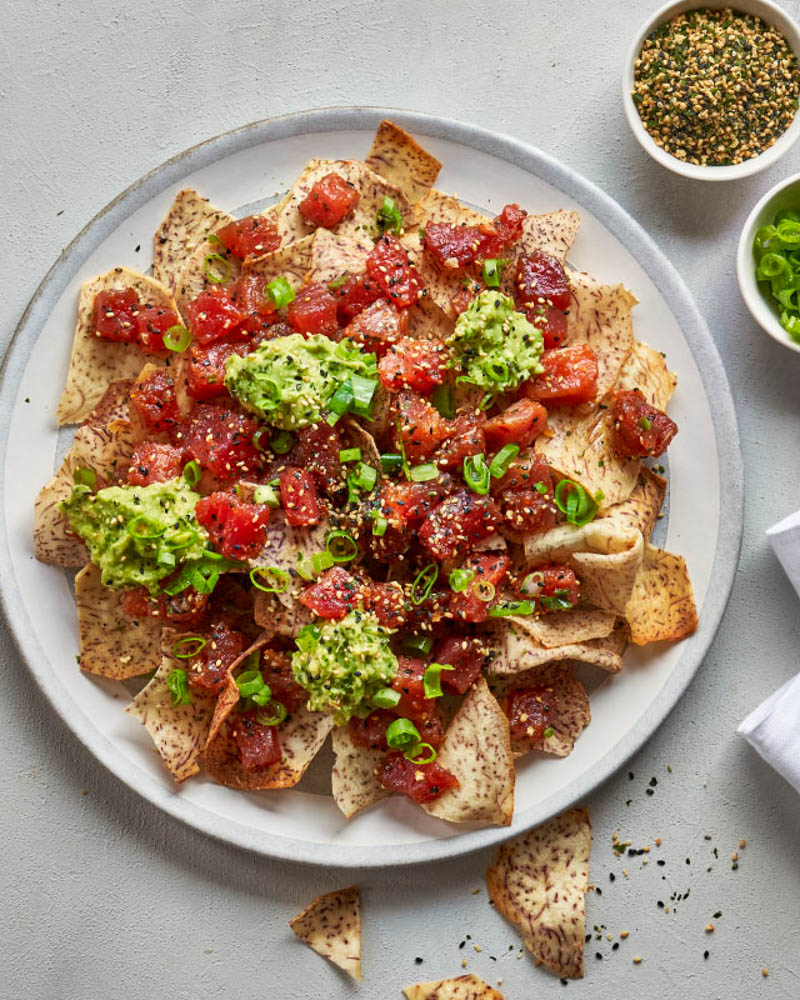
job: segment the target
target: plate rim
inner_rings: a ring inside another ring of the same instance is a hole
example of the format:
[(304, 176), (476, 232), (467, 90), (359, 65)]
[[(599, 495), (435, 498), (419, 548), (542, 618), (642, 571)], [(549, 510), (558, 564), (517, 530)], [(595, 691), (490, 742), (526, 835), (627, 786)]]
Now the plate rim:
[(689, 638), (656, 699), (627, 734), (583, 774), (541, 802), (516, 815), (512, 826), (473, 830), (437, 840), (389, 846), (316, 842), (271, 834), (254, 829), (180, 797), (125, 759), (111, 742), (96, 729), (74, 701), (68, 687), (48, 673), (47, 662), (21, 597), (11, 565), (5, 511), (0, 503), (0, 605), (18, 654), (52, 708), (84, 746), (120, 781), (164, 812), (219, 840), (279, 860), (334, 867), (367, 868), (419, 864), (461, 856), (497, 844), (544, 821), (581, 800), (605, 782), (634, 755), (655, 732), (689, 686), (716, 634), (729, 598), (737, 568), (744, 523), (744, 469), (734, 403), (724, 367), (704, 317), (674, 266), (645, 230), (615, 200), (582, 175), (532, 145), (512, 137), (448, 117), (404, 109), (367, 106), (340, 106), (307, 110), (254, 122), (219, 134), (190, 147), (146, 173), (106, 205), (79, 232), (50, 267), (31, 298), (7, 344), (0, 369), (0, 478), (5, 479), (15, 375), (20, 375), (46, 317), (87, 256), (129, 215), (187, 174), (228, 155), (266, 142), (326, 131), (370, 131), (387, 116), (417, 136), (442, 138), (510, 162), (554, 187), (592, 213), (638, 261), (673, 313), (698, 367), (710, 408), (717, 449), (720, 487), (719, 531), (709, 586), (698, 631)]

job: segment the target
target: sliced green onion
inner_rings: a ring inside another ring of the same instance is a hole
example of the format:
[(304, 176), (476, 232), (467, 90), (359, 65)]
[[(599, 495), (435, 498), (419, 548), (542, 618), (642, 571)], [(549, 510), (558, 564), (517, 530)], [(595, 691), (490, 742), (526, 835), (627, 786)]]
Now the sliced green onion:
[(506, 259), (486, 259), (483, 264), (482, 275), (483, 280), (488, 288), (496, 288), (500, 287), (502, 272), (508, 262)]
[(425, 672), (423, 679), (424, 694), (427, 699), (442, 697), (443, 693), (441, 686), (441, 671), (451, 671), (455, 669), (453, 665), (437, 663), (435, 662), (428, 665)]
[(373, 520), (372, 531), (373, 536), (380, 537), (384, 536), (388, 527), (388, 521), (383, 515), (376, 515)]
[(174, 657), (182, 659), (191, 659), (198, 655), (204, 648), (207, 644), (207, 639), (199, 636), (186, 636), (176, 641), (173, 646), (172, 652)]
[(207, 567), (196, 567), (191, 570), (189, 581), (190, 583), (198, 593), (205, 594), (209, 594), (213, 592), (219, 579), (220, 574), (217, 570)]
[(172, 552), (187, 548), (199, 540), (199, 532), (191, 527), (188, 527), (165, 539), (165, 546)]
[(644, 416), (639, 418), (638, 423), (639, 428), (645, 431), (649, 431), (652, 427), (652, 423), (650, 419)]
[(465, 457), (463, 461), (463, 476), (466, 483), (475, 493), (482, 495), (488, 494), (490, 489), (490, 470), (484, 459), (483, 453)]
[(385, 196), (381, 208), (378, 210), (376, 219), (378, 230), (382, 233), (389, 231), (395, 235), (399, 234), (402, 228), (403, 222), (402, 216), (396, 206), (393, 198)]
[(317, 645), (321, 636), (320, 628), (312, 624), (301, 627), (295, 640), (297, 648), (302, 652), (311, 652)]
[(185, 327), (179, 324), (177, 324), (168, 328), (163, 335), (163, 342), (165, 347), (172, 352), (181, 352), (187, 349), (193, 341), (193, 334)]
[(547, 727), (544, 731), (543, 735), (545, 739), (550, 739), (554, 735), (555, 731), (553, 727)]
[(407, 653), (412, 654), (418, 654), (423, 657), (427, 657), (433, 648), (434, 642), (430, 636), (414, 635), (407, 635), (402, 640), (400, 644), (402, 650)]
[(206, 238), (208, 242), (215, 245), (222, 244), (222, 241), (218, 235), (214, 233), (210, 233)]
[(239, 692), (242, 697), (252, 697), (261, 695), (265, 688), (269, 695), (271, 695), (271, 690), (265, 682), (260, 670), (258, 669), (250, 669), (242, 673), (236, 678), (236, 682)]
[(361, 461), (356, 468), (350, 475), (350, 480), (355, 488), (370, 492), (375, 486), (377, 482), (377, 471), (365, 463)]
[(401, 454), (391, 453), (383, 453), (380, 457), (384, 471), (391, 472), (402, 468), (403, 464), (403, 457)]
[(192, 700), (192, 696), (188, 689), (186, 671), (180, 668), (175, 668), (168, 675), (166, 681), (167, 686), (171, 693), (171, 698), (173, 706), (186, 704), (190, 704)]
[[(404, 757), (415, 765), (423, 765), (431, 763), (436, 760), (437, 752), (430, 743), (425, 742), (421, 742), (414, 747), (404, 752)], [(428, 751), (428, 755), (424, 759), (418, 756), (426, 747)]]
[(191, 486), (196, 485), (200, 480), (202, 474), (200, 466), (196, 460), (191, 460), (184, 466), (183, 473), (184, 480)]
[(459, 593), (465, 591), (470, 584), (474, 579), (476, 574), (474, 570), (470, 569), (455, 569), (449, 575), (448, 580), (450, 587), (454, 592)]
[(534, 484), (534, 489), (539, 493), (543, 495), (547, 493), (548, 491), (547, 485), (542, 481), (538, 481), (538, 482)]
[(489, 612), (490, 617), (505, 617), (513, 615), (527, 616), (533, 614), (535, 609), (534, 604), (530, 601), (515, 601), (493, 607)]
[[(219, 254), (214, 253), (206, 256), (204, 262), (204, 272), (207, 280), (215, 284), (221, 284), (226, 282), (230, 275), (230, 265), (227, 259)], [(215, 271), (213, 267), (221, 267), (221, 273), (219, 270)]]
[(261, 427), (253, 434), (252, 441), (255, 448), (260, 452), (264, 452), (268, 446), (269, 436), (269, 430), (265, 427)]
[(431, 400), (433, 405), (437, 409), (441, 416), (447, 419), (452, 419), (455, 415), (454, 393), (451, 385), (438, 385), (434, 390)]
[(346, 274), (339, 277), (328, 283), (328, 287), (329, 291), (333, 292), (337, 290), (343, 286), (346, 282), (348, 278), (348, 274)]
[(491, 408), (495, 403), (496, 399), (496, 395), (492, 393), (485, 393), (478, 406), (478, 409), (483, 412)]
[(413, 604), (418, 605), (422, 603), (428, 598), (437, 579), (439, 574), (439, 566), (435, 563), (431, 563), (419, 572), (412, 585), (410, 596)]
[(302, 555), (298, 554), (298, 562), (295, 568), (299, 576), (306, 581), (311, 582), (314, 580), (313, 565), (313, 560), (311, 565), (307, 565), (305, 559)]
[(343, 449), (339, 451), (339, 461), (342, 463), (347, 463), (353, 461), (359, 461), (362, 457), (362, 452), (361, 448), (355, 447), (356, 448)]
[(256, 713), (256, 721), (262, 725), (267, 726), (280, 725), (287, 717), (287, 709), (283, 703), (270, 699), (268, 704), (273, 714), (269, 715), (263, 712)]
[(506, 444), (495, 456), (492, 460), (489, 466), (489, 470), (491, 477), (500, 478), (505, 475), (513, 459), (519, 454), (520, 448), (519, 444)]
[(567, 589), (556, 589), (553, 595), (544, 595), (539, 598), (540, 604), (548, 610), (553, 611), (570, 610), (573, 606), (570, 597), (570, 591)]
[(167, 527), (155, 524), (144, 515), (137, 515), (128, 522), (127, 527), (129, 534), (138, 539), (147, 540), (151, 540), (159, 538), (166, 532)]
[(312, 557), (312, 564), (313, 574), (316, 576), (335, 565), (335, 562), (332, 554), (327, 550), (323, 552), (315, 553)]
[(344, 563), (352, 561), (358, 554), (358, 545), (354, 538), (347, 532), (342, 530), (337, 529), (328, 533), (326, 540), (326, 549), (331, 555), (335, 563)]
[[(268, 593), (274, 593), (278, 594), (286, 592), (290, 583), (290, 576), (288, 572), (277, 567), (256, 567), (250, 571), (250, 579), (253, 585), (259, 590)], [(275, 582), (267, 586), (260, 580), (272, 578)]]
[(256, 486), (253, 495), (253, 501), (257, 504), (262, 504), (274, 509), (280, 507), (280, 500), (273, 486), (268, 484)]
[(408, 475), (410, 480), (416, 482), (424, 482), (431, 481), (439, 477), (440, 471), (437, 466), (431, 463), (426, 463), (409, 469)]
[(329, 407), (332, 412), (326, 420), (332, 426), (337, 422), (340, 417), (350, 410), (351, 405), (354, 400), (354, 395), (352, 387), (349, 380), (341, 383), (329, 401)]
[(485, 603), (492, 601), (496, 594), (495, 586), (490, 581), (479, 579), (473, 583), (472, 590), (472, 594), (479, 600)]
[(387, 744), (391, 749), (404, 750), (404, 751), (420, 745), (421, 739), (420, 734), (413, 722), (406, 718), (401, 717), (395, 720), (387, 727), (386, 734), (386, 740)]
[(394, 707), (399, 703), (401, 696), (400, 692), (390, 687), (386, 687), (376, 692), (371, 698), (371, 702), (376, 708), (390, 709)]
[(587, 524), (593, 520), (598, 510), (598, 504), (580, 484), (568, 479), (562, 479), (556, 487), (554, 497), (556, 505), (570, 523), (580, 526)]
[(76, 467), (73, 473), (73, 480), (76, 485), (88, 487), (90, 489), (94, 489), (97, 483), (97, 475), (95, 471), (88, 467)]
[(281, 430), (270, 439), (270, 447), (273, 452), (277, 454), (285, 454), (289, 452), (293, 446), (294, 442), (294, 437), (289, 431)]
[(353, 399), (349, 407), (351, 412), (358, 416), (367, 417), (371, 415), (372, 400), (379, 380), (365, 378), (354, 373), (349, 380), (353, 394)]
[(285, 277), (280, 276), (267, 283), (264, 290), (265, 297), (272, 302), (277, 310), (288, 305), (295, 300), (295, 292)]

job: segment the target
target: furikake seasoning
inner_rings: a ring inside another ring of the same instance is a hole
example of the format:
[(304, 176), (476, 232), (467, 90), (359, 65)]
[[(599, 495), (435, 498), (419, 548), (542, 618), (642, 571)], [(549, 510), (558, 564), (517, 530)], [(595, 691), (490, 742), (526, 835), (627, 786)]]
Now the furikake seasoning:
[(781, 33), (757, 17), (727, 8), (716, 10), (702, 8), (684, 13), (661, 25), (646, 40), (635, 63), (633, 97), (643, 124), (656, 143), (672, 155), (691, 164), (714, 166), (732, 165), (754, 157), (772, 145), (790, 125), (798, 108), (800, 73), (796, 56)]

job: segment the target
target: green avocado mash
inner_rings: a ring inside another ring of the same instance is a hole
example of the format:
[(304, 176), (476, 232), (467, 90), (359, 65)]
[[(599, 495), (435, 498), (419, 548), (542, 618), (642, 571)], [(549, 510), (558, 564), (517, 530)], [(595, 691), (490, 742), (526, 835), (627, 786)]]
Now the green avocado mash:
[(313, 711), (333, 711), (335, 724), (342, 725), (380, 690), (390, 685), (398, 669), (398, 661), (389, 644), (389, 638), (394, 631), (380, 625), (376, 616), (369, 612), (354, 609), (343, 619), (305, 628), (297, 638), (298, 650), (292, 655), (292, 669), (295, 680), (309, 692), (308, 708)]
[(532, 375), (544, 371), (539, 361), (544, 348), (542, 334), (523, 314), (515, 311), (515, 304), (511, 298), (489, 288), (478, 295), (456, 321), (454, 331), (445, 342), (454, 349), (455, 356), (451, 366), (464, 369), (468, 381), (490, 392), (499, 392), (516, 388)]
[(242, 357), (234, 354), (227, 360), (225, 383), (230, 393), (248, 409), (256, 413), (269, 423), (284, 430), (293, 430), (319, 422), (326, 416), (331, 399), (339, 386), (354, 375), (369, 378), (376, 378), (376, 355), (366, 353), (346, 339), (337, 343), (326, 336), (317, 334), (304, 337), (297, 332), (262, 343), (253, 353)]
[(152, 595), (157, 592), (159, 581), (173, 573), (177, 564), (201, 558), (207, 554), (208, 536), (195, 519), (194, 508), (200, 496), (191, 490), (182, 478), (140, 487), (108, 487), (93, 494), (87, 486), (75, 486), (70, 498), (59, 506), (68, 518), (71, 530), (81, 537), (89, 549), (92, 562), (100, 568), (104, 585), (115, 588), (146, 587)]

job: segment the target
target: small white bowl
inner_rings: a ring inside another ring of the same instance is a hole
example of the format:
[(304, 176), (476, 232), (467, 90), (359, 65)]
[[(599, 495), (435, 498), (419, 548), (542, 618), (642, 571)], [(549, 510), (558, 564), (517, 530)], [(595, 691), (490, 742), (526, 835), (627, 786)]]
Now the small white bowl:
[(684, 162), (658, 146), (643, 125), (632, 96), (634, 84), (634, 64), (647, 37), (661, 24), (686, 11), (702, 8), (730, 8), (759, 17), (779, 30), (800, 60), (800, 29), (795, 21), (782, 9), (770, 0), (681, 0), (665, 4), (647, 21), (634, 40), (628, 53), (622, 79), (623, 100), (626, 116), (634, 135), (642, 146), (656, 161), (676, 173), (694, 179), (718, 181), (738, 179), (755, 174), (776, 162), (792, 145), (800, 134), (800, 113), (796, 114), (788, 130), (769, 148), (757, 156), (738, 164), (726, 166), (703, 166)]
[(759, 228), (772, 223), (777, 212), (789, 207), (800, 211), (800, 172), (781, 181), (765, 194), (752, 210), (745, 223), (739, 240), (737, 254), (737, 277), (742, 296), (753, 318), (768, 335), (790, 350), (800, 353), (800, 346), (780, 324), (777, 304), (769, 295), (762, 291), (756, 279), (753, 249), (753, 239)]

